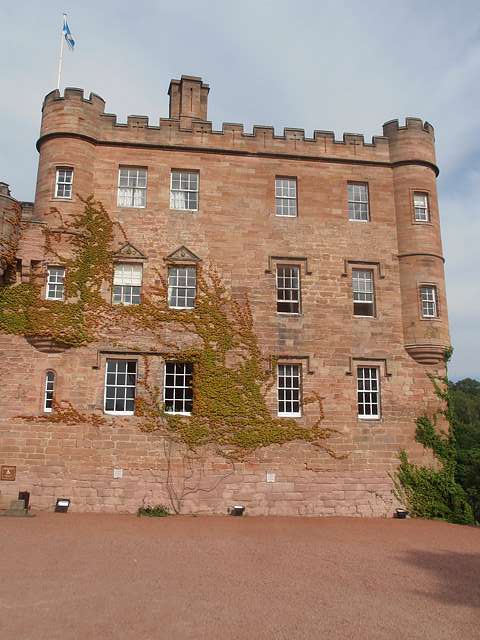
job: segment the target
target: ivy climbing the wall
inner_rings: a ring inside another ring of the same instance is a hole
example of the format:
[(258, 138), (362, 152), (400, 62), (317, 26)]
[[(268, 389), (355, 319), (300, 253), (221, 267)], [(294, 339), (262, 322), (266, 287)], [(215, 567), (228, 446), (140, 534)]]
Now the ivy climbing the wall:
[[(416, 440), (426, 448), (431, 450), (438, 464), (437, 468), (426, 467), (413, 464), (408, 459), (406, 451), (400, 451), (400, 464), (394, 479), (397, 498), (405, 504), (413, 516), (426, 518), (443, 519), (453, 523), (464, 524), (475, 524), (473, 513), (464, 490), (455, 480), (456, 464), (456, 453), (450, 393), (447, 374), (443, 376), (430, 376), (437, 396), (442, 402), (444, 408), (432, 417), (424, 416), (419, 417), (416, 422)], [(447, 430), (443, 431), (436, 428), (441, 417), (445, 418)], [(452, 349), (445, 351), (445, 365), (447, 366), (452, 354)]]
[[(105, 298), (113, 275), (116, 230), (126, 239), (124, 230), (112, 221), (102, 204), (91, 197), (85, 199), (82, 213), (65, 222), (58, 210), (52, 210), (50, 220), (55, 220), (56, 226), (50, 222), (45, 231), (45, 256), (66, 267), (64, 301), (45, 300), (42, 294), (42, 279), (23, 284), (2, 287), (0, 291), (0, 331), (25, 336), (41, 336), (70, 347), (78, 347), (100, 340), (112, 342), (111, 327), (120, 328), (124, 349), (135, 353), (134, 336), (148, 336), (153, 345), (151, 351), (178, 362), (191, 362), (194, 367), (193, 385), (194, 407), (191, 417), (165, 413), (160, 390), (150, 375), (150, 356), (145, 355), (145, 372), (136, 402), (136, 413), (140, 427), (144, 432), (157, 432), (182, 442), (190, 449), (213, 444), (222, 455), (238, 459), (260, 448), (299, 440), (311, 443), (335, 457), (340, 457), (325, 443), (334, 431), (323, 426), (324, 415), (320, 396), (315, 393), (303, 398), (303, 404), (311, 407), (309, 418), (300, 423), (293, 419), (273, 417), (267, 401), (268, 393), (274, 383), (276, 362), (263, 356), (259, 347), (248, 299), (238, 300), (227, 290), (215, 268), (198, 269), (196, 304), (192, 310), (169, 309), (167, 298), (167, 285), (162, 273), (153, 274), (155, 282), (144, 288), (141, 304), (129, 306), (114, 305)], [(88, 415), (79, 412), (69, 405), (64, 415), (59, 411), (55, 419), (88, 422)], [(175, 338), (167, 345), (164, 330), (168, 326)], [(91, 424), (98, 424), (98, 416), (92, 415)], [(190, 346), (181, 348), (187, 336)], [(60, 245), (69, 255), (62, 255)]]

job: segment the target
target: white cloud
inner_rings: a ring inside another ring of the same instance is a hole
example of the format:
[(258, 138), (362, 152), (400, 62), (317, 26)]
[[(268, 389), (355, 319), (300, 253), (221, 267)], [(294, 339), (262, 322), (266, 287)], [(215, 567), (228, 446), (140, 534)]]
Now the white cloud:
[(471, 326), (479, 320), (475, 256), (480, 242), (475, 195), (478, 177), (471, 169), (480, 133), (478, 106), (480, 99), (480, 4), (474, 0), (452, 3), (448, 0), (408, 0), (394, 4), (378, 0), (324, 0), (245, 0), (241, 3), (222, 0), (185, 0), (179, 5), (157, 0), (139, 0), (134, 4), (117, 0), (92, 1), (51, 0), (47, 3), (31, 0), (0, 5), (0, 23), (5, 26), (0, 43), (0, 59), (7, 62), (2, 70), (1, 113), (0, 178), (9, 181), (17, 198), (33, 198), (37, 157), (34, 145), (39, 129), (41, 99), (55, 84), (62, 11), (67, 11), (77, 45), (75, 53), (65, 52), (64, 81), (99, 94), (107, 100), (107, 108), (123, 119), (129, 113), (149, 115), (154, 123), (169, 110), (166, 92), (169, 80), (183, 73), (200, 75), (211, 84), (210, 116), (217, 128), (224, 121), (266, 124), (300, 127), (310, 133), (315, 129), (333, 129), (339, 138), (344, 131), (364, 133), (366, 137), (380, 134), (383, 121), (408, 115), (424, 117), (436, 127), (438, 161), (441, 168), (439, 186), (446, 254), (451, 327), (457, 352), (454, 364), (455, 375), (480, 375), (480, 345)]

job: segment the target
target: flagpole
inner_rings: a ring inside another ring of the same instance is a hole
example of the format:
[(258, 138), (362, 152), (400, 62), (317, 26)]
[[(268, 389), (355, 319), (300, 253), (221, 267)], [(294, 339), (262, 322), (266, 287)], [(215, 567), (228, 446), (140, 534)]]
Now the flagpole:
[(64, 22), (65, 20), (66, 15), (64, 12), (63, 17), (61, 33), (61, 42), (59, 60), (58, 71), (57, 86), (57, 90), (60, 90), (61, 75), (62, 71), (63, 55), (64, 43), (65, 39), (63, 29)]

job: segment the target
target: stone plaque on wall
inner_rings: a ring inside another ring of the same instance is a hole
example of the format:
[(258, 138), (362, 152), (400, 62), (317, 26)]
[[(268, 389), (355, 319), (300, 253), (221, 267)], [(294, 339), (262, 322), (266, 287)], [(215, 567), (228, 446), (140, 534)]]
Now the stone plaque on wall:
[(16, 477), (16, 466), (14, 466), (2, 465), (0, 469), (0, 480), (4, 481), (14, 481)]

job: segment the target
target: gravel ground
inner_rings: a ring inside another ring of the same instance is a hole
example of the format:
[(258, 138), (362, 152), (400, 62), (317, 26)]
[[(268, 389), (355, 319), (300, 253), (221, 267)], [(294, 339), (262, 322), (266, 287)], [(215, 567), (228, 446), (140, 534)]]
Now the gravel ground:
[(429, 521), (332, 518), (200, 517), (138, 518), (134, 516), (41, 513), (33, 519), (0, 518), (0, 639), (5, 640), (134, 639), (138, 640), (231, 639), (343, 640), (410, 639), (480, 639), (480, 530)]

